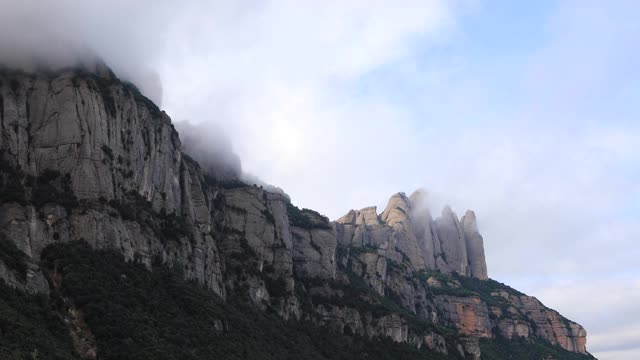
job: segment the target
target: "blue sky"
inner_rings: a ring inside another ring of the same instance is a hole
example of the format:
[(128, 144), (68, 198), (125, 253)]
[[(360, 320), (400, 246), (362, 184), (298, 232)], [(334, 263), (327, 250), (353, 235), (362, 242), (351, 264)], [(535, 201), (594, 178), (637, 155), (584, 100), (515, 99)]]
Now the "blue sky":
[[(551, 35), (542, 25), (548, 21), (547, 16), (553, 5), (550, 1), (534, 1), (524, 6), (524, 2), (504, 1), (494, 1), (478, 7), (462, 16), (456, 29), (434, 45), (422, 46), (419, 39), (415, 41), (412, 56), (376, 69), (362, 78), (359, 85), (373, 92), (379, 91), (378, 95), (397, 101), (408, 108), (415, 107), (418, 114), (423, 114), (424, 105), (419, 103), (420, 89), (412, 88), (421, 84), (416, 84), (401, 75), (407, 65), (426, 72), (432, 70), (434, 66), (448, 70), (441, 76), (446, 76), (446, 80), (457, 82), (474, 81), (482, 83), (487, 91), (488, 109), (496, 103), (501, 108), (513, 101), (523, 69), (526, 67), (526, 60), (547, 43)], [(479, 119), (452, 119), (449, 115), (445, 124), (454, 120), (463, 122), (480, 121)], [(435, 94), (442, 90), (442, 86), (427, 85)], [(447, 86), (448, 91), (464, 91), (464, 89)], [(452, 110), (444, 108), (444, 114)], [(437, 105), (437, 99), (430, 99)], [(416, 81), (430, 79), (413, 79)]]
[(23, 64), (27, 52), (65, 65), (87, 46), (104, 58), (120, 76), (133, 81), (166, 110), (177, 124), (187, 121), (196, 124), (206, 141), (218, 147), (230, 140), (246, 171), (284, 189), (298, 205), (318, 210), (333, 218), (369, 205), (384, 207), (392, 193), (424, 187), (429, 193), (434, 213), (447, 203), (459, 214), (474, 208), (484, 238), (490, 276), (539, 298), (547, 305), (585, 326), (589, 334), (587, 348), (602, 360), (640, 359), (640, 193), (640, 21), (640, 2), (633, 0), (543, 0), (535, 1), (479, 0), (219, 1), (189, 0), (181, 2), (143, 0), (10, 2), (0, 16), (0, 51), (0, 62)]

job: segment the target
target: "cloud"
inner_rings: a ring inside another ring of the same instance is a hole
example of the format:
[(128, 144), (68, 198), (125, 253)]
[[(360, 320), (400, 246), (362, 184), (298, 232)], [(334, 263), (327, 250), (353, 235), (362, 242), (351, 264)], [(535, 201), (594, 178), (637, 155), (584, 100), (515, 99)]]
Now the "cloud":
[(182, 144), (182, 150), (198, 162), (201, 167), (210, 175), (219, 180), (225, 181), (236, 180), (242, 176), (242, 167), (240, 158), (234, 153), (232, 145), (224, 130), (214, 123), (205, 121), (193, 125), (190, 121), (176, 122), (176, 128), (179, 134)]
[(595, 356), (602, 360), (615, 359), (631, 359), (633, 354), (637, 355), (640, 350), (640, 324), (636, 321), (640, 316), (640, 273), (634, 273), (623, 275), (617, 275), (611, 272), (604, 272), (597, 276), (586, 276), (577, 281), (573, 279), (567, 280), (553, 280), (544, 284), (540, 283), (529, 288), (542, 302), (551, 303), (563, 309), (563, 315), (573, 318), (581, 318), (587, 320), (588, 340), (587, 347)]
[[(388, 1), (312, 2), (289, 1), (275, 2), (258, 2), (186, 1), (179, 8), (170, 2), (145, 0), (133, 2), (121, 0), (107, 2), (60, 0), (14, 2), (3, 0), (0, 22), (0, 63), (31, 69), (42, 67), (59, 68), (103, 59), (120, 77), (135, 82), (147, 96), (167, 109), (177, 123), (187, 121), (195, 125), (206, 123), (201, 130), (190, 135), (211, 134), (211, 140), (218, 140), (218, 129), (224, 129), (230, 136), (248, 171), (276, 184), (284, 178), (289, 178), (308, 161), (316, 162), (316, 169), (330, 171), (329, 160), (340, 156), (336, 152), (352, 141), (347, 133), (371, 134), (371, 141), (380, 142), (379, 134), (364, 117), (371, 117), (364, 104), (343, 101), (351, 96), (350, 83), (386, 63), (408, 56), (416, 42), (432, 41), (453, 25), (451, 6), (440, 0), (392, 2)], [(373, 106), (395, 118), (396, 109), (372, 102)], [(362, 116), (361, 124), (353, 128), (348, 119)], [(312, 133), (324, 143), (312, 142), (305, 138)], [(326, 160), (325, 166), (314, 158), (321, 153)], [(197, 153), (218, 151), (217, 145)], [(293, 188), (297, 195), (307, 191), (302, 187)], [(334, 187), (340, 185), (335, 182), (317, 186)], [(346, 133), (339, 138), (333, 138), (340, 130)], [(325, 174), (308, 174), (328, 178)]]
[[(384, 65), (410, 56), (416, 44), (428, 44), (440, 41), (454, 25), (452, 9), (447, 3), (440, 1), (407, 1), (399, 4), (386, 1), (352, 1), (317, 4), (312, 2), (271, 2), (253, 6), (227, 6), (194, 4), (186, 7), (170, 31), (172, 53), (160, 70), (166, 90), (166, 107), (176, 120), (202, 121), (201, 114), (213, 113), (216, 117), (206, 119), (220, 124), (228, 131), (247, 171), (259, 175), (269, 182), (283, 186), (296, 201), (335, 216), (352, 205), (364, 204), (382, 193), (362, 192), (356, 201), (330, 204), (327, 194), (342, 191), (353, 201), (355, 173), (368, 174), (383, 162), (393, 164), (396, 150), (379, 147), (393, 135), (398, 142), (405, 136), (410, 120), (402, 110), (379, 99), (358, 98), (353, 82)], [(310, 189), (324, 189), (324, 195)]]
[(43, 0), (28, 0), (22, 1), (0, 0), (0, 64), (30, 70), (43, 67), (55, 69), (83, 64), (90, 64), (99, 59), (104, 60), (120, 77), (133, 81), (151, 98), (161, 104), (162, 88), (154, 65), (164, 51), (166, 32), (160, 30), (170, 19), (170, 7), (162, 5), (163, 2), (144, 0), (132, 2), (123, 0), (103, 1)]

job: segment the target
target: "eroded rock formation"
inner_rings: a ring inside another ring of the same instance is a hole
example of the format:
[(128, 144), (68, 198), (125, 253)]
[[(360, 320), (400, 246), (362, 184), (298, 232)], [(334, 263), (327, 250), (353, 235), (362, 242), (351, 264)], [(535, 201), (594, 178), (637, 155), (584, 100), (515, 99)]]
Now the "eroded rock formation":
[(393, 260), (398, 261), (406, 257), (414, 270), (437, 270), (448, 274), (452, 273), (484, 279), (488, 279), (487, 270), (484, 254), (483, 239), (478, 230), (474, 211), (468, 211), (460, 221), (456, 214), (448, 207), (443, 208), (441, 217), (433, 220), (429, 211), (423, 203), (423, 192), (419, 190), (409, 197), (402, 193), (395, 194), (391, 197), (385, 210), (378, 216), (375, 207), (368, 207), (358, 211), (353, 210), (336, 221), (338, 242), (350, 246), (374, 246), (384, 250), (386, 256)]
[[(40, 253), (48, 244), (84, 240), (95, 248), (115, 248), (127, 259), (148, 265), (157, 260), (181, 268), (185, 277), (199, 281), (224, 299), (241, 298), (263, 308), (272, 308), (285, 319), (305, 319), (331, 327), (340, 332), (387, 337), (444, 352), (459, 351), (469, 358), (479, 358), (478, 338), (521, 337), (544, 340), (575, 352), (585, 353), (586, 330), (572, 322), (528, 296), (488, 279), (483, 244), (474, 213), (469, 210), (461, 220), (447, 207), (436, 220), (422, 204), (423, 193), (393, 195), (380, 215), (375, 207), (353, 210), (333, 223), (314, 211), (296, 208), (285, 195), (249, 185), (231, 177), (215, 178), (182, 151), (180, 139), (168, 116), (130, 85), (119, 81), (109, 69), (101, 65), (92, 69), (32, 74), (0, 70), (0, 241), (8, 241), (24, 254), (25, 267), (11, 269), (8, 258), (0, 258), (0, 277), (13, 286), (33, 292), (48, 293), (50, 287), (38, 265)], [(463, 337), (448, 338), (440, 326), (459, 332)]]

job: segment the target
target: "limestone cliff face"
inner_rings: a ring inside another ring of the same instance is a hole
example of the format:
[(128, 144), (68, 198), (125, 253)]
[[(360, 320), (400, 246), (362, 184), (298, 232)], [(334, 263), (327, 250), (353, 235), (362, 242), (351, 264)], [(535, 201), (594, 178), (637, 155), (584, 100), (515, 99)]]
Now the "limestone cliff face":
[[(99, 65), (94, 69), (47, 74), (31, 74), (4, 72), (0, 77), (0, 148), (5, 169), (5, 181), (11, 178), (34, 199), (49, 183), (64, 182), (77, 206), (60, 206), (61, 199), (42, 197), (44, 202), (35, 206), (34, 202), (11, 202), (0, 205), (0, 223), (4, 225), (3, 231), (29, 256), (37, 261), (41, 250), (52, 242), (83, 239), (97, 247), (113, 247), (121, 250), (127, 259), (138, 257), (149, 264), (154, 256), (178, 263), (185, 259), (186, 274), (203, 282), (223, 295), (217, 246), (210, 236), (208, 211), (202, 201), (202, 191), (197, 167), (186, 160), (180, 150), (180, 141), (168, 116), (140, 94), (133, 86), (122, 83), (105, 67)], [(170, 243), (165, 243), (159, 228), (170, 226), (169, 217), (184, 219), (186, 229)], [(119, 206), (144, 201), (145, 212)], [(60, 179), (41, 179), (46, 172), (60, 175)], [(162, 214), (163, 219), (154, 222), (155, 214)]]
[[(168, 116), (137, 91), (136, 87), (122, 82), (102, 64), (90, 69), (31, 74), (0, 70), (0, 241), (9, 241), (25, 254), (26, 267), (19, 272), (0, 256), (0, 277), (14, 286), (33, 292), (47, 293), (50, 286), (38, 265), (40, 253), (49, 244), (83, 239), (95, 248), (111, 248), (121, 252), (127, 260), (150, 264), (158, 260), (181, 268), (186, 277), (202, 283), (224, 299), (250, 301), (258, 307), (272, 309), (286, 319), (306, 319), (341, 331), (369, 336), (382, 336), (447, 353), (455, 352), (472, 359), (479, 359), (478, 338), (521, 336), (545, 340), (576, 352), (585, 352), (586, 333), (580, 325), (570, 322), (534, 299), (488, 279), (483, 244), (474, 213), (469, 210), (461, 220), (447, 207), (436, 220), (422, 204), (423, 193), (394, 194), (380, 215), (375, 207), (353, 210), (333, 223), (313, 210), (295, 208), (285, 195), (245, 184), (232, 177), (216, 178), (183, 152), (180, 139)], [(451, 338), (439, 329), (444, 325), (464, 336)]]

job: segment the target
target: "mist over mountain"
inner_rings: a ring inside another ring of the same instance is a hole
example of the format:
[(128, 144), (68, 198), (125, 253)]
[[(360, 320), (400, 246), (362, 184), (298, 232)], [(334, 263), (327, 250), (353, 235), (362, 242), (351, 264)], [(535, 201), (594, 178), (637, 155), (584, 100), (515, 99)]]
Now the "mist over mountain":
[(214, 124), (203, 122), (196, 125), (186, 121), (176, 123), (176, 128), (180, 135), (182, 142), (183, 150), (197, 161), (204, 169), (208, 173), (218, 179), (225, 180), (237, 180), (241, 178), (242, 174), (242, 168), (240, 158), (233, 152), (231, 142), (221, 129)]
[(90, 1), (78, 2), (70, 0), (54, 1), (18, 1), (2, 0), (0, 4), (0, 64), (14, 69), (55, 71), (63, 68), (83, 66), (91, 66), (97, 62), (107, 62), (118, 76), (134, 83), (151, 99), (158, 105), (162, 104), (162, 85), (154, 63), (154, 58), (164, 49), (164, 39), (162, 33), (154, 30), (169, 19), (168, 9), (163, 6), (154, 6), (154, 1), (137, 1), (133, 2), (120, 0), (104, 2)]

